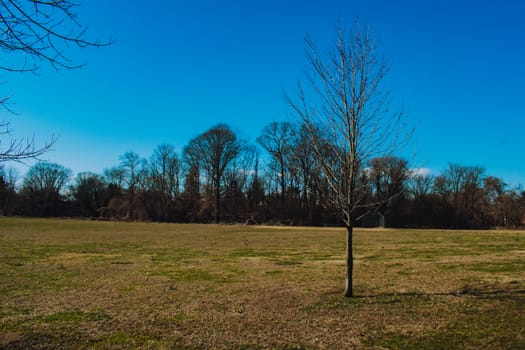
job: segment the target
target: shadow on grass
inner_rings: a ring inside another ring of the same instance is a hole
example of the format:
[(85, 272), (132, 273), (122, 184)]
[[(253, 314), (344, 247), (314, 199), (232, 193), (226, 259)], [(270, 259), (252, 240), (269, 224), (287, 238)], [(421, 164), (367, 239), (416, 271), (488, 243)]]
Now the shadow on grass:
[[(471, 286), (467, 285), (457, 290), (446, 292), (391, 292), (372, 294), (359, 294), (351, 298), (344, 298), (342, 293), (329, 292), (317, 302), (306, 307), (305, 311), (310, 314), (349, 317), (360, 315), (373, 321), (380, 318), (379, 323), (367, 322), (366, 329), (371, 335), (363, 339), (364, 348), (378, 348), (411, 350), (492, 349), (525, 349), (525, 339), (522, 335), (522, 326), (525, 319), (522, 311), (525, 305), (525, 289), (490, 285)], [(439, 327), (419, 328), (409, 326), (434, 317)], [(380, 327), (383, 324), (390, 324), (391, 328)], [(458, 298), (458, 302), (454, 302), (453, 298)], [(379, 327), (374, 328), (374, 324), (379, 324)]]
[(392, 304), (396, 304), (410, 306), (424, 305), (436, 297), (455, 297), (459, 298), (466, 297), (498, 301), (506, 301), (522, 303), (525, 302), (525, 289), (511, 288), (504, 288), (487, 285), (481, 286), (471, 286), (467, 285), (459, 289), (446, 292), (396, 292), (374, 293), (358, 293), (350, 298), (344, 298), (341, 291), (333, 291), (326, 293), (324, 297), (317, 302), (306, 307), (306, 311), (317, 311), (323, 309), (335, 310), (359, 307), (364, 307), (371, 304), (379, 304), (383, 305)]
[(525, 289), (504, 289), (500, 288), (496, 289), (485, 289), (477, 287), (466, 286), (462, 288), (448, 292), (403, 292), (383, 293), (373, 294), (355, 295), (350, 299), (369, 299), (391, 297), (421, 297), (444, 296), (463, 296), (486, 297), (500, 296), (504, 297), (519, 296), (525, 296)]
[(31, 333), (29, 334), (25, 334), (24, 336), (17, 339), (9, 339), (9, 337), (2, 342), (0, 342), (0, 349), (6, 350), (11, 349), (40, 349), (51, 348), (51, 344), (56, 347), (63, 347), (66, 345), (56, 336), (49, 334)]
[[(75, 349), (79, 348), (112, 349), (116, 348), (131, 349), (140, 349), (145, 348), (152, 349), (163, 348), (158, 339), (145, 335), (130, 334), (116, 331), (99, 338), (85, 338), (80, 334), (60, 332), (61, 334), (42, 333), (34, 332), (27, 333), (12, 340), (8, 339), (3, 342), (0, 341), (0, 349), (4, 350), (25, 349)], [(167, 343), (167, 348), (175, 350), (196, 350), (197, 348), (183, 344), (176, 339)]]

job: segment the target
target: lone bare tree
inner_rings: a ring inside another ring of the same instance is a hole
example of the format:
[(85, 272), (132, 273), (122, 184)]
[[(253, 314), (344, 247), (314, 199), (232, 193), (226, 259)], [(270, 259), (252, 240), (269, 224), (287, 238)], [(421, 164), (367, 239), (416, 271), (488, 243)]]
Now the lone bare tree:
[[(37, 0), (0, 0), (0, 47), (2, 54), (0, 61), (0, 70), (7, 73), (18, 72), (35, 72), (39, 69), (42, 62), (49, 65), (55, 69), (73, 69), (80, 68), (84, 64), (75, 62), (67, 55), (73, 45), (80, 48), (106, 46), (112, 44), (113, 40), (103, 42), (85, 39), (86, 28), (81, 25), (74, 10), (80, 5), (70, 0), (53, 0), (49, 1)], [(12, 131), (9, 121), (0, 120), (0, 162), (11, 161), (19, 161), (30, 158), (38, 158), (51, 148), (56, 139), (53, 137), (40, 147), (36, 146), (33, 138), (21, 139), (11, 137)], [(4, 95), (0, 100), (0, 104), (7, 112), (12, 112), (9, 106), (10, 95)]]
[(374, 37), (369, 29), (362, 29), (357, 21), (354, 30), (350, 33), (339, 25), (336, 30), (337, 38), (333, 47), (325, 56), (320, 55), (311, 37), (306, 39), (306, 55), (309, 69), (307, 90), (299, 82), (297, 97), (293, 98), (287, 95), (289, 103), (304, 125), (309, 136), (313, 154), (320, 167), (320, 174), (327, 185), (323, 187), (326, 206), (336, 209), (347, 230), (346, 271), (346, 285), (344, 296), (353, 297), (353, 228), (356, 222), (374, 210), (381, 203), (371, 202), (367, 189), (370, 185), (365, 166), (371, 158), (388, 156), (408, 141), (411, 131), (402, 112), (391, 112), (389, 108), (391, 99), (388, 91), (383, 90), (382, 83), (388, 68), (384, 60), (379, 58), (376, 49)]

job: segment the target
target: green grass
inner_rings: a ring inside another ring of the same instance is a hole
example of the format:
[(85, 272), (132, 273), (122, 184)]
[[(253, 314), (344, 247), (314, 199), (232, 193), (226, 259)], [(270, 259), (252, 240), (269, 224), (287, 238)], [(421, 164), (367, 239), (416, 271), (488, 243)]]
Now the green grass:
[[(438, 329), (419, 335), (412, 333), (403, 334), (392, 332), (385, 335), (380, 341), (369, 340), (367, 345), (379, 345), (391, 349), (405, 349), (409, 350), (432, 349), (479, 349), (483, 348), (498, 349), (525, 349), (525, 339), (523, 335), (523, 318), (521, 314), (525, 308), (525, 297), (519, 297), (499, 307), (493, 306), (486, 308), (481, 313), (479, 309), (471, 309), (467, 306), (459, 310), (456, 320), (441, 325)], [(488, 337), (486, 332), (491, 331), (495, 332)]]
[(232, 349), (514, 349), (525, 348), (525, 233), (521, 231), (355, 230), (354, 299), (343, 298), (344, 275), (345, 230), (340, 228), (262, 227), (235, 225), (185, 225), (12, 218), (0, 218), (0, 349), (92, 348)]

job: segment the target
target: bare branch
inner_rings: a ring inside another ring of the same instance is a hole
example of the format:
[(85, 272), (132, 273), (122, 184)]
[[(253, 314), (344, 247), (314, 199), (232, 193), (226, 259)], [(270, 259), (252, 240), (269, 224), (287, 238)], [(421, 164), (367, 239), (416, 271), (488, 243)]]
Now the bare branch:
[[(55, 69), (76, 69), (82, 67), (85, 63), (75, 63), (69, 56), (70, 47), (75, 46), (80, 48), (91, 47), (103, 47), (111, 44), (115, 41), (111, 39), (104, 41), (85, 39), (86, 28), (81, 25), (74, 10), (79, 5), (69, 0), (0, 0), (0, 50), (3, 54), (0, 64), (0, 71), (11, 73), (35, 72), (39, 69), (42, 62), (49, 65)], [(42, 146), (38, 147), (34, 144), (34, 138), (22, 139), (0, 140), (0, 163), (8, 160), (21, 161), (31, 158), (38, 159), (51, 148), (57, 139), (53, 137)], [(8, 113), (14, 113), (9, 105), (10, 96), (0, 97), (0, 104)], [(6, 131), (0, 134), (9, 134), (8, 123), (0, 126), (7, 127)]]

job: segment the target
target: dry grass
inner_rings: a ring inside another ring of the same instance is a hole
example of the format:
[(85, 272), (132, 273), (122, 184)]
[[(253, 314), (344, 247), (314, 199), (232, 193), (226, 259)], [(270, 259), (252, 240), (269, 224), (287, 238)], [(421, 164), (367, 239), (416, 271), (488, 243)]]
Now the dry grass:
[(184, 225), (0, 218), (0, 348), (127, 348), (216, 349), (505, 349), (525, 348), (525, 232), (514, 231), (356, 230), (355, 245), (356, 260), (355, 275), (356, 298), (349, 300), (342, 298), (344, 268), (344, 230), (329, 228), (285, 228), (212, 225)]

